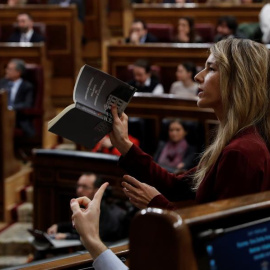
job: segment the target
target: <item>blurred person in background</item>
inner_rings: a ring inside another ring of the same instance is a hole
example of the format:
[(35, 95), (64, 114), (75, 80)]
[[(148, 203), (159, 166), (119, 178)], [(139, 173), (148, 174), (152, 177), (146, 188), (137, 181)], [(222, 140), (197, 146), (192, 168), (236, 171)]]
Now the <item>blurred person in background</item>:
[(132, 86), (136, 88), (137, 88), (137, 92), (151, 93), (156, 94), (160, 94), (164, 93), (164, 89), (162, 85), (160, 83), (157, 77), (152, 74), (151, 73), (151, 66), (148, 61), (143, 59), (139, 59), (134, 63), (133, 72), (133, 80), (129, 82), (128, 83)]
[(126, 38), (126, 43), (138, 44), (149, 43), (157, 42), (158, 41), (156, 37), (150, 33), (148, 32), (146, 23), (145, 22), (141, 20), (135, 19), (132, 24), (129, 32), (129, 36), (130, 37)]
[(200, 42), (202, 41), (201, 37), (195, 34), (194, 24), (194, 20), (190, 17), (180, 17), (178, 21), (177, 32), (175, 42), (184, 43), (195, 43)]
[(196, 67), (194, 63), (190, 62), (186, 62), (181, 64), (177, 67), (176, 75), (177, 81), (172, 84), (169, 93), (174, 94), (180, 97), (187, 98), (192, 98), (197, 97), (198, 89), (198, 85), (194, 80), (194, 78), (197, 73)]

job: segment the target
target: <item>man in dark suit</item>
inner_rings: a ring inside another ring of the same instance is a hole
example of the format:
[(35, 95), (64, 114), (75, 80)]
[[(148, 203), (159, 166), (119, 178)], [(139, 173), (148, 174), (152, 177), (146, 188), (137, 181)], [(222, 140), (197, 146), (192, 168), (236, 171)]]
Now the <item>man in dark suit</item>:
[[(128, 230), (128, 226), (130, 219), (129, 213), (114, 203), (110, 201), (112, 198), (108, 192), (103, 198), (101, 205), (102, 210), (100, 220), (100, 234), (101, 238), (105, 241), (116, 241), (127, 237)], [(100, 187), (105, 181), (93, 173), (85, 173), (80, 176), (77, 182), (76, 194), (78, 198), (84, 196), (92, 200), (95, 194)], [(57, 224), (54, 224), (48, 228), (47, 233), (51, 235), (54, 235), (55, 239), (78, 239), (80, 237), (72, 225), (71, 221), (66, 222), (62, 222)]]
[(33, 23), (34, 25), (33, 19), (30, 14), (26, 13), (21, 13), (17, 15), (17, 21), (18, 27), (16, 31), (9, 37), (8, 42), (31, 42), (35, 43), (38, 42), (42, 42), (46, 39), (44, 37), (33, 29)]
[(30, 137), (34, 135), (34, 129), (30, 120), (20, 110), (30, 108), (33, 106), (34, 96), (34, 92), (33, 85), (29, 82), (22, 79), (22, 77), (25, 71), (25, 64), (23, 60), (19, 59), (11, 59), (6, 68), (5, 78), (0, 80), (0, 89), (5, 89), (8, 93), (8, 108), (16, 111), (16, 126), (22, 129), (26, 135)]
[(138, 44), (149, 43), (158, 42), (157, 38), (155, 36), (148, 32), (147, 28), (146, 23), (141, 20), (134, 20), (131, 26), (130, 31), (129, 37), (126, 39), (126, 43)]

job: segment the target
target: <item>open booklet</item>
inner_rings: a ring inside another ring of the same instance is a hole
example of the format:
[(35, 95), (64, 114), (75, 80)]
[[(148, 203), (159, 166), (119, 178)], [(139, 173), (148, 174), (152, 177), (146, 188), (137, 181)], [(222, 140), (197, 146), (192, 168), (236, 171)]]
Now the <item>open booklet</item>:
[(119, 115), (123, 112), (127, 105), (130, 101), (136, 90), (135, 88), (106, 73), (87, 65), (84, 65), (79, 72), (74, 89), (73, 96), (74, 104), (68, 106), (60, 113), (48, 123), (48, 130), (63, 137), (89, 148), (93, 148), (96, 144), (99, 141), (112, 130), (112, 122), (111, 105), (113, 104), (117, 105)]

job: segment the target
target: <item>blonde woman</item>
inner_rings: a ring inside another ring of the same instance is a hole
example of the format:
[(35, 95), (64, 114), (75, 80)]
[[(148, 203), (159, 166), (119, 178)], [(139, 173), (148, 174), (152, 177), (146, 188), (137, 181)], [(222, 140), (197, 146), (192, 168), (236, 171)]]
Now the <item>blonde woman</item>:
[[(175, 201), (194, 198), (197, 203), (203, 203), (262, 191), (270, 189), (270, 156), (269, 151), (270, 125), (269, 121), (270, 113), (269, 109), (270, 87), (270, 54), (264, 45), (249, 40), (227, 39), (214, 44), (205, 65), (205, 69), (196, 75), (195, 79), (199, 83), (198, 106), (202, 108), (213, 108), (220, 123), (218, 132), (215, 140), (203, 154), (199, 165), (182, 176), (176, 176), (167, 172), (152, 161), (151, 157), (143, 152), (129, 141), (128, 136), (127, 123), (128, 117), (124, 114), (119, 118), (115, 106), (112, 110), (114, 117), (113, 132), (109, 135), (113, 144), (122, 154), (120, 165), (133, 176), (126, 175), (122, 184), (125, 193), (133, 204), (139, 208), (150, 206), (171, 209), (174, 204), (168, 200)], [(104, 184), (96, 194), (95, 198), (91, 201), (84, 198), (72, 199), (71, 204), (73, 222), (85, 246), (95, 259), (94, 266), (96, 270), (119, 269), (127, 270), (126, 266), (100, 241), (98, 229), (100, 201), (107, 184)], [(87, 210), (81, 210), (80, 205), (84, 205)], [(149, 183), (157, 188), (150, 186), (142, 182)], [(136, 177), (139, 181), (132, 177)]]
[[(173, 204), (168, 200), (175, 201), (194, 198), (197, 203), (203, 203), (262, 191), (270, 189), (270, 165), (269, 142), (270, 134), (269, 84), (270, 76), (268, 72), (270, 68), (269, 51), (265, 46), (247, 39), (227, 39), (219, 42), (212, 46), (204, 69), (194, 77), (199, 85), (199, 92), (197, 105), (202, 108), (213, 108), (220, 123), (216, 138), (202, 156), (199, 165), (182, 176), (177, 176), (168, 173), (153, 162), (152, 158), (133, 145), (128, 139), (127, 132), (127, 117), (124, 113), (119, 119), (114, 108), (114, 129), (111, 135), (111, 141), (119, 150), (122, 155), (120, 165), (132, 176), (124, 176), (125, 181), (123, 183), (124, 191), (134, 205), (140, 208), (144, 208), (148, 206), (164, 208), (173, 208)], [(140, 182), (148, 183), (156, 188), (151, 187)]]

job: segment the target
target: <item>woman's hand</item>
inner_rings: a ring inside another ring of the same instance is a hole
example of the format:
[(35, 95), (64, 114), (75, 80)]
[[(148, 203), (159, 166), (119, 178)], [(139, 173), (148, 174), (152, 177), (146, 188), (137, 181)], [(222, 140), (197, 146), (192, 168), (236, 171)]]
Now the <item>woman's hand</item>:
[(112, 143), (113, 146), (116, 147), (121, 154), (124, 155), (128, 152), (132, 145), (132, 143), (129, 139), (128, 134), (128, 118), (126, 114), (122, 113), (120, 119), (117, 112), (117, 108), (114, 104), (112, 107), (113, 123), (113, 130), (110, 134), (110, 139)]
[[(76, 199), (71, 199), (70, 206), (73, 213), (72, 218), (72, 222), (78, 233), (80, 234), (82, 243), (94, 258), (98, 257), (101, 253), (108, 248), (101, 242), (99, 235), (99, 228), (100, 206), (101, 200), (105, 190), (109, 183), (104, 183), (99, 189), (96, 193), (92, 201), (88, 198), (84, 196), (85, 197), (80, 197)], [(80, 206), (86, 207), (81, 209)]]
[(155, 197), (161, 193), (158, 191), (153, 187), (144, 183), (142, 183), (134, 178), (128, 175), (124, 175), (125, 182), (122, 182), (123, 190), (126, 196), (129, 197), (130, 202), (135, 206), (140, 209), (142, 209), (148, 207), (149, 202)]

